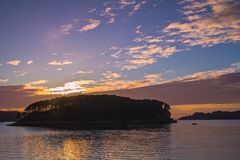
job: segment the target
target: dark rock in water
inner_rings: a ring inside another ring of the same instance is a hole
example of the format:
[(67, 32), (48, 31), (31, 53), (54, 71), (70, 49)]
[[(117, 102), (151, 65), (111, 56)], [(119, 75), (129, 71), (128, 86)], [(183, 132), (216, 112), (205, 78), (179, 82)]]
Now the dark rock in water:
[(218, 120), (235, 119), (240, 119), (240, 111), (229, 112), (227, 111), (214, 111), (216, 112), (208, 113), (197, 112), (192, 115), (179, 118), (181, 119), (179, 120)]
[(113, 95), (78, 95), (80, 96), (62, 97), (44, 101), (40, 101), (29, 105), (21, 115), (19, 115), (17, 122), (12, 125), (21, 126), (35, 126), (48, 127), (67, 128), (90, 129), (127, 129), (131, 128), (152, 127), (156, 127), (164, 124), (176, 122), (171, 118), (170, 107), (167, 103), (154, 100), (136, 100), (125, 97), (121, 97)]
[(198, 125), (198, 123), (192, 123), (192, 125)]

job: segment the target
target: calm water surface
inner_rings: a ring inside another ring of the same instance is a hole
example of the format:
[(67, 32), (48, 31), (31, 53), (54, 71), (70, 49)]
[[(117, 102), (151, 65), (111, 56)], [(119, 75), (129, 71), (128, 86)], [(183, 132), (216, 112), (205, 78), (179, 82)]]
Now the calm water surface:
[(0, 123), (0, 159), (8, 159), (39, 160), (44, 159), (48, 160), (55, 159), (107, 159), (111, 160), (118, 159), (134, 159), (139, 160), (143, 159), (150, 160), (156, 159), (165, 160), (240, 160), (240, 121), (229, 120), (227, 121), (196, 121), (198, 125), (192, 125), (192, 121), (180, 121), (176, 124), (167, 125), (163, 128), (155, 130), (134, 130), (126, 131), (122, 130), (108, 131), (79, 131), (55, 130), (42, 128), (20, 127), (7, 127), (5, 123)]

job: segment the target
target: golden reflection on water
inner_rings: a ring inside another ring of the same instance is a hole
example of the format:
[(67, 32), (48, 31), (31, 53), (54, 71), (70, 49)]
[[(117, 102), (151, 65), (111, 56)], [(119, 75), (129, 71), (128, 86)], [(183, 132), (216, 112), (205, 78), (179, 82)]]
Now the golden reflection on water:
[(137, 130), (127, 131), (78, 131), (74, 132), (68, 131), (52, 132), (54, 133), (40, 135), (36, 135), (29, 137), (24, 138), (19, 142), (21, 150), (18, 154), (25, 158), (30, 159), (57, 159), (72, 160), (79, 159), (83, 160), (92, 159), (105, 159), (109, 160), (118, 159), (145, 159), (147, 155), (151, 159), (159, 159), (160, 156), (167, 151), (169, 146), (170, 126), (166, 126), (166, 127), (158, 130), (158, 131), (145, 130), (135, 131)]
[[(186, 156), (190, 159), (204, 159), (208, 160), (213, 159), (224, 160), (229, 159), (229, 156), (234, 157), (240, 157), (239, 151), (240, 147), (239, 141), (240, 125), (239, 121), (199, 121), (197, 125), (193, 126), (191, 121), (181, 121), (178, 123), (165, 126), (163, 128), (151, 130), (147, 129), (143, 130), (135, 130), (95, 131), (81, 131), (55, 130), (39, 128), (11, 127), (5, 127), (0, 124), (0, 160), (10, 159), (29, 160), (81, 160), (96, 159), (117, 160), (115, 159), (136, 160), (143, 159), (150, 160), (154, 160), (158, 159), (163, 160), (167, 159), (172, 160), (178, 159), (182, 160), (186, 160)], [(233, 159), (234, 160), (238, 160), (237, 158)]]
[(88, 158), (88, 156), (90, 153), (88, 145), (89, 145), (89, 141), (84, 139), (78, 140), (68, 139), (63, 141), (63, 155), (64, 159), (69, 159), (67, 160), (73, 159), (77, 159), (81, 157), (81, 160), (89, 159)]

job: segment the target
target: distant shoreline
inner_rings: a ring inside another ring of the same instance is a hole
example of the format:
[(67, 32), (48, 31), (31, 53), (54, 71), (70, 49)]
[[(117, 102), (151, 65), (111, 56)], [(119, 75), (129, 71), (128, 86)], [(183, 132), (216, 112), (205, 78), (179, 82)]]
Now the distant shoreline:
[(235, 111), (231, 112), (225, 111), (214, 111), (216, 112), (207, 113), (197, 112), (192, 115), (188, 116), (185, 116), (178, 119), (180, 120), (236, 120), (240, 119), (240, 111)]

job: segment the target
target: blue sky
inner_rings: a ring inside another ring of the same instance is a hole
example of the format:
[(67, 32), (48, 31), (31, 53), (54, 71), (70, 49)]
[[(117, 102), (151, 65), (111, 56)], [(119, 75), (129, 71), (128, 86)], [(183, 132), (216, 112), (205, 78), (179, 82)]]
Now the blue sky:
[(240, 19), (239, 2), (235, 0), (185, 0), (181, 1), (157, 0), (111, 0), (107, 1), (49, 0), (34, 1), (29, 0), (0, 0), (0, 18), (1, 22), (0, 29), (0, 86), (25, 85), (25, 89), (29, 88), (42, 90), (41, 94), (64, 94), (78, 92), (88, 92), (108, 90), (133, 88), (163, 83), (192, 76), (196, 79), (213, 78), (225, 74), (239, 72), (240, 50)]

